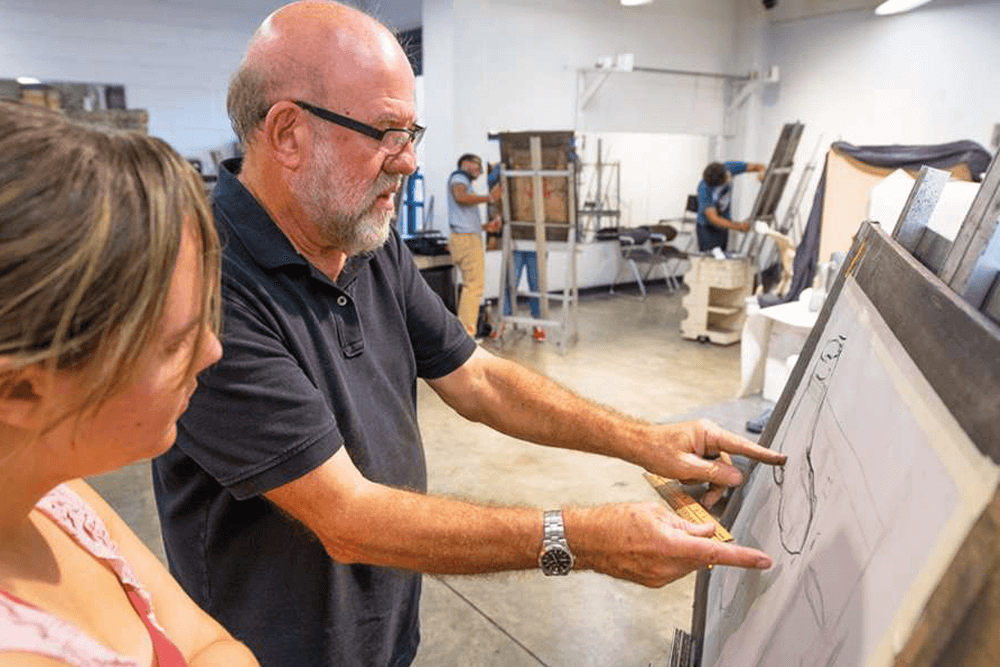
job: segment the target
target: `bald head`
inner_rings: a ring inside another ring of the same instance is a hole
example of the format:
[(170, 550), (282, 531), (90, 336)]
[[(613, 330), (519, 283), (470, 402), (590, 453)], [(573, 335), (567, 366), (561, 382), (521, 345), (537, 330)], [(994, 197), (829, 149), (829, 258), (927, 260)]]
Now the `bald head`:
[(307, 0), (286, 5), (267, 17), (251, 38), (246, 56), (231, 81), (227, 103), (229, 114), (237, 137), (246, 145), (251, 143), (252, 130), (261, 122), (272, 102), (284, 99), (303, 99), (317, 104), (348, 107), (369, 96), (382, 94), (387, 74), (399, 76), (403, 71), (412, 78), (412, 72), (403, 50), (391, 32), (373, 18), (357, 10), (335, 2)]

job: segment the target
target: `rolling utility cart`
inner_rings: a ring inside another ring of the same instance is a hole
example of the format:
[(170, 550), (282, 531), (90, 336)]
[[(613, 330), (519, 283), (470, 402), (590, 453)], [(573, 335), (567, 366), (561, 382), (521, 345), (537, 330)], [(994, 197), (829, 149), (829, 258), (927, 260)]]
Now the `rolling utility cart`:
[(739, 341), (746, 316), (746, 299), (750, 296), (753, 283), (754, 270), (750, 258), (735, 258), (717, 259), (710, 255), (690, 254), (688, 258), (692, 268), (684, 275), (691, 291), (681, 300), (688, 317), (681, 322), (681, 336), (687, 339), (704, 340), (719, 344), (728, 345)]

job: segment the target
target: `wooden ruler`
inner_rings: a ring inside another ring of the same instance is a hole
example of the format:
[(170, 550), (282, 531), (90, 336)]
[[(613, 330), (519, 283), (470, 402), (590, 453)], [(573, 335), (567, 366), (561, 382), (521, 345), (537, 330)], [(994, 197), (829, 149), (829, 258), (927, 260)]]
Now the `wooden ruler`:
[(675, 480), (671, 480), (646, 472), (644, 476), (654, 489), (665, 499), (667, 503), (681, 518), (696, 523), (713, 523), (715, 527), (715, 532), (712, 539), (724, 542), (732, 541), (732, 535), (701, 505), (689, 495), (683, 491), (680, 483)]

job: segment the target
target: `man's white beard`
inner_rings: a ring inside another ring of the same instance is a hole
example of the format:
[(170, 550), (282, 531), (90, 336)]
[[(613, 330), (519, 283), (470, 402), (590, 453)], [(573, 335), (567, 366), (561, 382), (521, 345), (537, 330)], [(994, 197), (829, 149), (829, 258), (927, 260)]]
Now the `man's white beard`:
[[(320, 233), (326, 242), (351, 256), (377, 250), (384, 244), (389, 234), (389, 225), (392, 215), (391, 211), (373, 208), (374, 199), (373, 197), (360, 214), (352, 216), (329, 216), (319, 228)], [(387, 187), (384, 183), (376, 182), (376, 185), (381, 187), (382, 191)]]
[[(332, 165), (332, 152), (326, 144), (317, 153), (317, 166), (306, 177), (301, 192), (296, 193), (307, 212), (315, 223), (325, 244), (351, 256), (374, 251), (381, 247), (388, 237), (392, 211), (373, 207), (379, 195), (399, 184), (402, 177), (382, 172), (370, 188), (365, 189), (363, 184), (351, 182)], [(351, 202), (360, 202), (352, 207)]]

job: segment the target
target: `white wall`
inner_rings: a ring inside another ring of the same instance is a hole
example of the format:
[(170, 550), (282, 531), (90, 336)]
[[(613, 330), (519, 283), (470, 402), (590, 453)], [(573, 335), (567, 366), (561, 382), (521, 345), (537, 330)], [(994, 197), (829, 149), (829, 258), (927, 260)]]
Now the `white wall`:
[(426, 220), (427, 228), (447, 230), (447, 201), (443, 182), (454, 169), (457, 157), (465, 152), (482, 152), (485, 147), (485, 136), (480, 143), (456, 152), (454, 147), (460, 143), (456, 138), (454, 92), (456, 70), (454, 25), (451, 19), (453, 11), (453, 0), (424, 0), (422, 36), (423, 47), (422, 106), (417, 110), (428, 131), (423, 142), (420, 168), (424, 176), (425, 213), (433, 201), (433, 219)]
[(32, 76), (44, 80), (125, 84), (127, 106), (150, 111), (150, 133), (163, 138), (188, 157), (200, 157), (210, 166), (207, 150), (233, 142), (233, 136), (224, 108), (229, 75), (241, 59), (247, 40), (259, 22), (280, 2), (257, 1), (232, 9), (179, 0), (142, 0), (126, 3), (101, 0), (81, 4), (67, 0), (0, 0), (0, 77)]
[[(618, 162), (620, 171), (620, 225), (628, 227), (656, 224), (660, 219), (674, 219), (682, 217), (688, 194), (695, 194), (697, 185), (709, 148), (709, 138), (702, 136), (690, 135), (632, 133), (584, 133), (578, 140), (578, 154), (586, 164), (596, 164), (598, 139), (601, 143), (602, 161), (607, 162)], [(579, 196), (581, 203), (597, 198), (597, 186), (594, 170), (585, 168), (582, 174)], [(602, 178), (605, 182), (612, 176), (606, 169)], [(604, 219), (603, 225), (613, 224), (610, 220)], [(606, 191), (607, 183), (601, 190)]]
[[(857, 145), (932, 144), (967, 139), (977, 141), (989, 148), (994, 123), (1000, 122), (1000, 38), (1000, 2), (936, 0), (918, 11), (881, 18), (868, 10), (771, 24), (757, 2), (741, 7), (740, 38), (747, 57), (743, 67), (780, 66), (780, 86), (749, 104), (757, 105), (760, 121), (756, 139), (757, 153), (768, 158), (784, 122), (799, 120), (806, 124), (796, 161), (800, 172), (821, 135), (825, 146), (838, 139)], [(799, 176), (795, 173), (779, 212), (785, 208)], [(801, 208), (807, 216), (814, 187), (810, 187)], [(813, 180), (819, 177), (821, 162)]]
[[(624, 8), (615, 0), (424, 0), (424, 114), (428, 127), (425, 172), (427, 193), (435, 195), (435, 227), (446, 229), (445, 181), (461, 152), (476, 152), (493, 161), (500, 157), (497, 144), (486, 139), (489, 132), (527, 130), (574, 130), (578, 68), (593, 67), (601, 56), (633, 52), (636, 65), (734, 74), (736, 4), (734, 0), (661, 0), (640, 8)], [(644, 224), (682, 213), (685, 195), (693, 191), (708, 156), (709, 144), (705, 137), (627, 138), (622, 132), (609, 144), (623, 171), (623, 206), (632, 224)], [(664, 132), (691, 131), (690, 127), (679, 128), (664, 117)], [(635, 109), (642, 99), (617, 99), (624, 108)], [(693, 97), (678, 95), (677, 104), (691, 104)], [(702, 80), (703, 89), (717, 86), (714, 81)], [(648, 114), (655, 116), (658, 109), (650, 108)]]
[[(149, 110), (151, 134), (164, 138), (186, 157), (198, 157), (210, 168), (209, 149), (230, 149), (234, 138), (226, 113), (225, 100), (229, 77), (240, 61), (252, 32), (270, 12), (286, 3), (282, 0), (129, 0), (98, 0), (84, 3), (67, 0), (0, 0), (0, 79), (31, 75), (41, 80), (125, 84), (127, 106)], [(396, 28), (410, 28), (420, 24), (419, 1), (386, 3), (377, 0), (357, 0), (354, 4), (364, 6)]]

